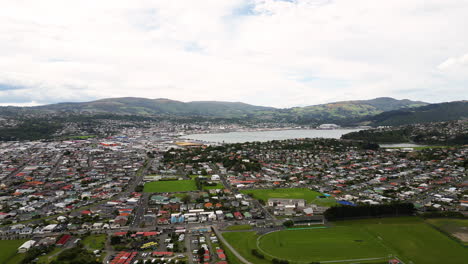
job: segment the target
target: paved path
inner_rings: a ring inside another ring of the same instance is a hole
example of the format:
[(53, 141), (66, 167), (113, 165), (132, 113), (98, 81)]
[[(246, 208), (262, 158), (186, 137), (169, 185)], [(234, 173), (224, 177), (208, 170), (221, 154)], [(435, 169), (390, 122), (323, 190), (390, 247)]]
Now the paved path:
[(242, 263), (247, 264), (254, 264), (247, 260), (241, 255), (227, 242), (219, 231), (215, 226), (212, 226), (212, 228), (217, 236), (224, 245), (230, 249), (230, 250)]

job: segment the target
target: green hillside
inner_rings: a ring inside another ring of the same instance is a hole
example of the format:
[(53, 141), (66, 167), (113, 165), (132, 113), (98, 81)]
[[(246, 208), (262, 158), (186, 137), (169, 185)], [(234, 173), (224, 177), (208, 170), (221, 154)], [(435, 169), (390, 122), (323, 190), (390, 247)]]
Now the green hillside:
[(420, 101), (412, 101), (407, 99), (399, 100), (387, 97), (376, 98), (371, 100), (342, 101), (325, 104), (281, 109), (270, 107), (258, 106), (237, 102), (200, 101), (184, 102), (167, 99), (153, 99), (129, 97), (103, 99), (89, 102), (67, 103), (62, 103), (31, 107), (0, 107), (0, 117), (31, 116), (40, 114), (44, 115), (55, 114), (86, 114), (90, 115), (103, 114), (145, 116), (188, 117), (200, 117), (230, 119), (249, 121), (275, 122), (319, 125), (325, 123), (334, 123), (346, 126), (350, 126), (358, 124), (387, 125), (397, 125), (422, 120), (422, 122), (454, 120), (467, 115), (466, 102), (431, 105)]
[(436, 104), (432, 104), (424, 106), (390, 111), (379, 114), (366, 119), (371, 125), (378, 126), (394, 126), (418, 123), (436, 122), (456, 120), (468, 119), (468, 101), (455, 101), (457, 102), (452, 102)]

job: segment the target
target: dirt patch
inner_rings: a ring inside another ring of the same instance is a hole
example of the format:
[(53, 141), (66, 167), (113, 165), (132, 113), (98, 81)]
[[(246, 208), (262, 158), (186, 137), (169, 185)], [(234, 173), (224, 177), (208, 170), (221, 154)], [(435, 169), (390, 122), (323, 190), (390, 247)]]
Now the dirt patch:
[(462, 232), (455, 232), (457, 233), (453, 233), (453, 237), (454, 236), (464, 242), (468, 242), (468, 233)]

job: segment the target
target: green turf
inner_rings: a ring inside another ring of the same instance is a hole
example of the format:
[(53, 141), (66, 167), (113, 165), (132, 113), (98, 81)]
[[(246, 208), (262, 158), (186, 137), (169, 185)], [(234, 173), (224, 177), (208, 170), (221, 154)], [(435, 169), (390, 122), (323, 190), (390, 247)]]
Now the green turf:
[(259, 248), (267, 254), (277, 258), (303, 262), (312, 261), (345, 260), (350, 259), (375, 258), (387, 257), (390, 252), (374, 237), (368, 233), (352, 227), (337, 227), (335, 228), (299, 230), (290, 230), (271, 233), (261, 237), (259, 241)]
[(198, 189), (197, 188), (194, 181), (192, 180), (178, 180), (176, 181), (158, 181), (146, 183), (144, 186), (144, 192), (154, 193), (173, 192), (182, 192), (195, 191)]
[[(16, 258), (20, 258), (17, 256), (21, 256), (23, 254), (17, 254), (18, 247), (19, 248), (23, 243), (27, 241), (28, 240), (0, 240), (0, 263), (9, 263), (8, 261), (16, 256)], [(13, 260), (11, 263), (15, 263)]]
[(227, 260), (229, 264), (243, 264), (232, 252), (232, 251), (221, 242), (220, 241), (220, 246), (224, 251), (227, 258)]
[(237, 230), (248, 230), (252, 229), (252, 226), (247, 224), (243, 225), (235, 225), (229, 226), (225, 229), (228, 230), (232, 231)]
[[(24, 259), (26, 255), (25, 253), (20, 253), (22, 254), (15, 254), (13, 257), (9, 258), (7, 262), (4, 263), (6, 264), (21, 264)], [(3, 262), (0, 262), (1, 263), (3, 264)]]
[(87, 248), (91, 250), (103, 250), (105, 246), (106, 236), (105, 234), (100, 234), (98, 235), (92, 235), (88, 236), (82, 240), (82, 244)]
[(424, 221), (439, 228), (445, 232), (449, 233), (452, 236), (459, 240), (463, 244), (468, 246), (468, 219), (460, 219), (440, 218), (436, 218), (432, 219), (428, 219)]
[(260, 259), (251, 254), (251, 249), (257, 249), (256, 242), (258, 237), (255, 232), (228, 232), (221, 234), (227, 241), (230, 245), (236, 249), (236, 251), (249, 261), (256, 264), (271, 264), (271, 261), (264, 259)]
[(359, 228), (370, 233), (378, 238), (382, 243), (388, 247), (406, 263), (412, 262), (415, 263), (425, 263), (429, 264), (434, 263), (452, 263), (456, 264), (461, 263), (465, 263), (468, 258), (468, 248), (465, 248), (461, 245), (447, 236), (428, 225), (422, 219), (415, 217), (404, 217), (400, 218), (394, 218), (374, 219), (339, 222), (338, 225)]
[(214, 186), (203, 186), (204, 191), (205, 190), (218, 189), (224, 189), (224, 185), (220, 183), (218, 183)]
[[(301, 230), (286, 230), (270, 233), (259, 238), (259, 248), (256, 243), (258, 237), (255, 232), (227, 232), (223, 234), (227, 241), (241, 254), (250, 261), (254, 263), (268, 263), (273, 257), (287, 259), (294, 263), (308, 263), (314, 261), (323, 261), (383, 257), (387, 257), (391, 254), (398, 257), (406, 263), (424, 264), (439, 263), (467, 263), (468, 257), (468, 249), (427, 224), (418, 217), (403, 217), (401, 218), (389, 218), (334, 222), (330, 228)], [(260, 260), (250, 253), (252, 249), (259, 249), (267, 254), (267, 260)], [(360, 261), (360, 263), (379, 262), (374, 260)]]
[(47, 254), (43, 256), (38, 257), (38, 264), (45, 264), (49, 263), (54, 260), (58, 257), (58, 253), (62, 251), (64, 249), (62, 248), (56, 248)]
[(318, 196), (322, 196), (322, 194), (318, 192), (310, 190), (306, 188), (291, 188), (287, 189), (266, 189), (246, 190), (242, 190), (241, 193), (248, 194), (253, 194), (255, 199), (260, 199), (267, 202), (269, 198), (279, 198), (302, 199), (306, 199), (307, 203), (311, 203), (316, 204), (322, 206), (329, 206), (336, 205), (336, 201), (333, 197), (325, 198), (318, 198)]

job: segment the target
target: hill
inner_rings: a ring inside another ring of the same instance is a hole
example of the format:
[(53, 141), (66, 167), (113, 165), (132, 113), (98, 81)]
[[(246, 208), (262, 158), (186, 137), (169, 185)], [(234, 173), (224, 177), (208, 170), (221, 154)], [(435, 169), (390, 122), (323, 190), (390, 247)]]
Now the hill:
[(260, 111), (266, 111), (275, 109), (269, 107), (255, 106), (238, 102), (197, 101), (185, 103), (180, 101), (165, 99), (152, 99), (129, 97), (123, 98), (111, 98), (88, 102), (76, 103), (63, 103), (34, 107), (29, 109), (47, 112), (64, 112), (87, 113), (107, 113), (127, 115), (157, 115), (166, 114), (184, 116), (211, 116), (227, 118), (238, 117), (253, 113)]
[(224, 118), (239, 118), (257, 120), (281, 122), (291, 122), (307, 124), (334, 122), (339, 123), (348, 122), (364, 117), (381, 113), (385, 111), (412, 107), (428, 104), (420, 101), (400, 100), (386, 97), (369, 100), (345, 101), (319, 105), (281, 109), (270, 107), (258, 106), (237, 102), (200, 101), (184, 102), (167, 99), (151, 99), (130, 97), (110, 98), (87, 102), (53, 104), (34, 107), (0, 107), (0, 115), (4, 116), (25, 115), (38, 113), (47, 114), (60, 113), (93, 114), (139, 115), (146, 116), (162, 115), (181, 116), (198, 116)]
[(395, 126), (419, 123), (437, 122), (468, 119), (468, 101), (457, 101), (447, 103), (433, 104), (405, 109), (394, 110), (385, 112), (363, 119), (365, 123), (375, 126)]
[(417, 101), (412, 101), (407, 99), (399, 100), (387, 97), (374, 98), (376, 99), (366, 100), (344, 101), (318, 105), (291, 108), (289, 112), (293, 119), (300, 123), (306, 123), (327, 121), (327, 122), (343, 124), (350, 124), (357, 121), (361, 117), (376, 115), (386, 111), (409, 108), (419, 106), (429, 105), (428, 103)]

